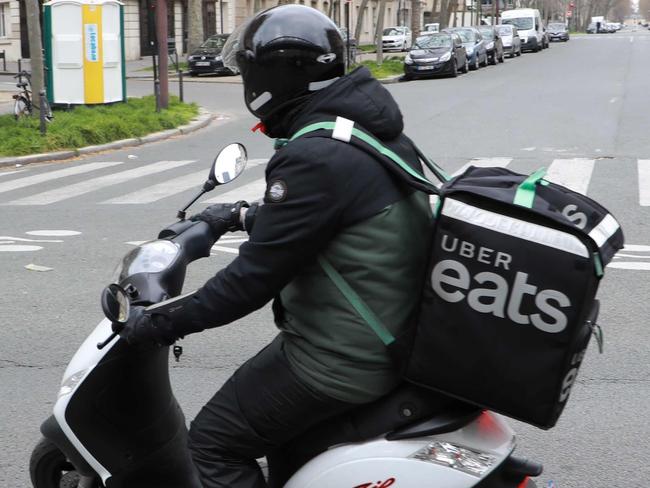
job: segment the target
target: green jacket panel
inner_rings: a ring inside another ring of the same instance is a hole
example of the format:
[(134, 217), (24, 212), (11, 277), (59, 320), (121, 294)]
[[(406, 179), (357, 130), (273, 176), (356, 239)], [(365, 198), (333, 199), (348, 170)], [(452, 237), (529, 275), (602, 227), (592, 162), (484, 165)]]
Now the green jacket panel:
[[(351, 403), (365, 403), (380, 397), (395, 387), (400, 380), (384, 345), (368, 325), (357, 313), (316, 262), (307, 267), (283, 289), (280, 295), (283, 311), (276, 316), (277, 326), (284, 332), (285, 352), (296, 373), (313, 388), (334, 398)], [(323, 254), (376, 315), (387, 329), (395, 336), (405, 329), (419, 302), (427, 263), (432, 222), (431, 211), (427, 195), (416, 192), (408, 197), (387, 207), (378, 214), (345, 229), (332, 241)]]

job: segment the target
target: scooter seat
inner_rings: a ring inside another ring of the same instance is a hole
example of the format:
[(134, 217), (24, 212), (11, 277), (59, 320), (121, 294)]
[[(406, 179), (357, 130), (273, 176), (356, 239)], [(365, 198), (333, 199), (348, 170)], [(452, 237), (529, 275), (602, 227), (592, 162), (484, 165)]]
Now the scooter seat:
[(404, 383), (387, 395), (369, 404), (361, 405), (353, 410), (317, 425), (281, 449), (277, 456), (267, 456), (271, 471), (285, 480), (302, 465), (330, 447), (338, 444), (360, 442), (383, 435), (388, 440), (404, 439), (438, 434), (455, 430), (467, 424), (481, 413), (481, 409), (439, 393), (410, 384)]

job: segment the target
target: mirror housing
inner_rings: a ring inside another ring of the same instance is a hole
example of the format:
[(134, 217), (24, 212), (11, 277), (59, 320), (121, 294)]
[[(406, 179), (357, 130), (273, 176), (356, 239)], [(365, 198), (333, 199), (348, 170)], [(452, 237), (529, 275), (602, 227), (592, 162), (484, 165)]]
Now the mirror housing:
[(247, 161), (247, 152), (245, 146), (239, 143), (232, 143), (223, 148), (218, 154), (214, 160), (211, 169), (208, 180), (217, 184), (225, 184), (237, 178), (244, 171)]
[(101, 299), (102, 309), (106, 318), (110, 320), (113, 323), (123, 325), (128, 321), (130, 312), (130, 301), (127, 292), (120, 286), (116, 284), (110, 284), (102, 291)]

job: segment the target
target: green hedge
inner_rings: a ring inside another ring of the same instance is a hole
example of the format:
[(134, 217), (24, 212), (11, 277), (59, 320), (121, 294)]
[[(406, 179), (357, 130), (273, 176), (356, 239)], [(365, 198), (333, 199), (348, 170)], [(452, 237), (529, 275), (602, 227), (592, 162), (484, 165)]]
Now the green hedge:
[(126, 103), (96, 106), (78, 106), (68, 111), (54, 110), (54, 120), (47, 124), (47, 135), (41, 136), (39, 129), (39, 116), (25, 117), (16, 121), (12, 115), (0, 115), (0, 156), (16, 156), (96, 145), (128, 138), (140, 137), (155, 132), (170, 129), (186, 124), (198, 114), (198, 105), (181, 103), (177, 97), (170, 97), (169, 109), (156, 113), (155, 109), (155, 97), (150, 96), (142, 98), (132, 98)]

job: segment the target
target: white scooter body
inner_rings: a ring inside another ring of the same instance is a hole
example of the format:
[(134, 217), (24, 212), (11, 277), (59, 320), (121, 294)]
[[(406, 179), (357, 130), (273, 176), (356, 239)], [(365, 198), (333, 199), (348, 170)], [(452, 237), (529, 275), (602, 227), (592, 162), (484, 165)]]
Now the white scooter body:
[[(313, 459), (296, 472), (285, 486), (289, 488), (323, 488), (340, 487), (361, 488), (414, 487), (432, 486), (448, 488), (468, 488), (472, 487), (510, 456), (515, 446), (514, 433), (503, 418), (497, 414), (483, 412), (480, 416), (460, 429), (448, 433), (405, 440), (388, 441), (383, 436), (360, 443), (344, 444), (331, 448)], [(71, 399), (104, 356), (121, 340), (115, 337), (104, 349), (99, 350), (96, 345), (111, 334), (111, 323), (104, 318), (87, 338), (71, 360), (64, 374), (58, 399), (54, 407), (54, 415), (67, 437), (105, 484), (112, 475), (77, 438), (74, 424), (66, 419), (66, 409)], [(433, 446), (458, 446), (490, 458), (486, 463), (487, 467), (481, 476), (469, 473), (460, 466), (454, 466), (454, 459), (449, 456), (448, 461), (417, 458), (416, 454)]]

